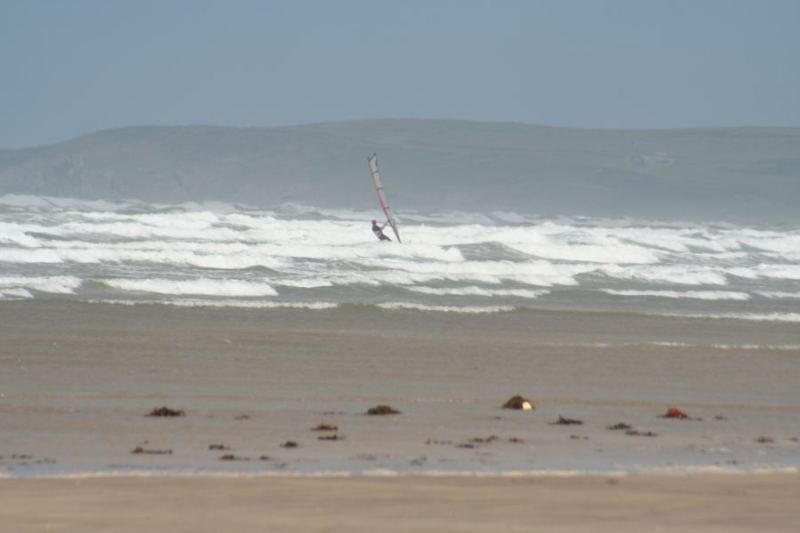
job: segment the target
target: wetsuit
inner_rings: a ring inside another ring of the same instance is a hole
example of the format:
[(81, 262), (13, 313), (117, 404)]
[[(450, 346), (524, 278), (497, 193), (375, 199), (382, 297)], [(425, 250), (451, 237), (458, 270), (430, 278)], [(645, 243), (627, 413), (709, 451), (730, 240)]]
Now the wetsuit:
[(391, 239), (383, 233), (382, 228), (381, 226), (377, 225), (377, 223), (373, 222), (372, 227), (372, 231), (379, 240), (384, 241), (382, 240), (391, 241)]

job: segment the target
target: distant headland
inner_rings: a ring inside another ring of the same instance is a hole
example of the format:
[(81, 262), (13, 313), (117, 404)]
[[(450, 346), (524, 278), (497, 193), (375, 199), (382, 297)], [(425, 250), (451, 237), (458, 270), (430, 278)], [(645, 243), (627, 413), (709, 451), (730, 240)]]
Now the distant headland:
[(448, 120), (384, 119), (280, 127), (144, 126), (105, 130), (48, 146), (0, 151), (0, 194), (23, 194), (94, 199), (137, 199), (151, 202), (220, 201), (268, 207), (290, 201), (327, 207), (373, 208), (374, 198), (365, 157), (374, 152), (379, 153), (384, 180), (396, 210), (508, 210), (528, 213), (759, 222), (800, 222), (800, 128), (771, 128), (757, 127), (657, 130), (610, 130), (576, 129), (521, 124)]

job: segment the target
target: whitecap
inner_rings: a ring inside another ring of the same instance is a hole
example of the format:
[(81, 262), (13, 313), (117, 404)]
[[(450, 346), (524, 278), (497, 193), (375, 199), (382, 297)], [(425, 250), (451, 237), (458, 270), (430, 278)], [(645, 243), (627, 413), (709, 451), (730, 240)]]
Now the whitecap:
[(28, 277), (22, 276), (12, 276), (8, 277), (0, 277), (0, 289), (5, 291), (10, 290), (23, 289), (56, 294), (74, 294), (75, 290), (82, 285), (82, 280), (73, 276)]
[(624, 296), (644, 296), (676, 299), (685, 298), (690, 299), (713, 300), (735, 300), (742, 301), (750, 299), (750, 295), (744, 292), (728, 291), (680, 291), (658, 290), (629, 290), (601, 289), (601, 291), (611, 295)]
[(800, 292), (774, 291), (756, 291), (756, 293), (767, 298), (784, 299), (800, 299)]
[(657, 314), (657, 316), (663, 316), (685, 318), (714, 319), (729, 319), (768, 322), (800, 322), (800, 313), (783, 313), (775, 312), (773, 313), (719, 313), (697, 314), (683, 314), (673, 313)]
[(492, 297), (493, 296), (509, 296), (533, 299), (548, 294), (551, 291), (545, 290), (513, 289), (488, 289), (476, 286), (444, 288), (437, 288), (422, 286), (417, 287), (408, 287), (409, 290), (420, 293), (434, 295), (482, 296)]
[(207, 278), (183, 280), (161, 279), (155, 278), (151, 279), (110, 279), (98, 280), (109, 287), (127, 291), (145, 292), (169, 295), (196, 295), (249, 297), (268, 296), (275, 296), (279, 294), (269, 283), (227, 279), (211, 279)]
[(378, 304), (377, 307), (389, 310), (413, 310), (437, 312), (445, 312), (471, 314), (483, 314), (503, 312), (508, 312), (517, 309), (513, 306), (456, 306), (432, 305), (410, 302), (387, 302)]
[(338, 303), (326, 302), (280, 302), (274, 301), (240, 300), (223, 299), (217, 300), (189, 299), (155, 300), (106, 299), (86, 300), (91, 303), (134, 306), (139, 305), (166, 305), (180, 307), (194, 307), (264, 309), (292, 309), (323, 310), (334, 309), (338, 307)]

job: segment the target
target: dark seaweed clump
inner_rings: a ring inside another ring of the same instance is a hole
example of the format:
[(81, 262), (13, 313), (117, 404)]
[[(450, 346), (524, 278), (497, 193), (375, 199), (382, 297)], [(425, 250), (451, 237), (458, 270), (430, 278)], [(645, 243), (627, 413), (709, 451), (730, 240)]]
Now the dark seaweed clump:
[(139, 454), (162, 455), (170, 455), (173, 453), (171, 449), (162, 450), (158, 449), (146, 449), (141, 446), (137, 446), (130, 452), (133, 454)]
[(221, 456), (220, 456), (219, 460), (222, 461), (248, 461), (251, 459), (247, 457), (238, 456), (233, 454), (226, 454)]
[(652, 431), (648, 431), (644, 432), (633, 429), (630, 429), (625, 432), (626, 435), (633, 436), (655, 437), (658, 435)]
[(582, 425), (583, 421), (576, 419), (567, 418), (559, 415), (558, 419), (550, 424), (555, 425)]
[(181, 417), (186, 415), (185, 410), (178, 410), (169, 408), (164, 406), (158, 408), (154, 408), (147, 416), (152, 417)]
[(368, 409), (366, 413), (368, 415), (391, 415), (400, 414), (400, 411), (390, 406), (386, 405), (379, 405)]

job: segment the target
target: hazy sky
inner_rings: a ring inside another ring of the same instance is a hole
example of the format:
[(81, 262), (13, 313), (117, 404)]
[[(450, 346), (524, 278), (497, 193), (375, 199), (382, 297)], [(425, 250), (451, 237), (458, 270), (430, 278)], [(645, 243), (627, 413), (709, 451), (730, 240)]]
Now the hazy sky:
[(604, 128), (654, 128), (746, 125), (800, 126), (800, 0), (546, 1), (399, 1), (231, 1), (0, 0), (0, 147), (11, 148), (58, 141), (99, 129), (138, 124), (278, 125), (382, 117), (439, 117)]

